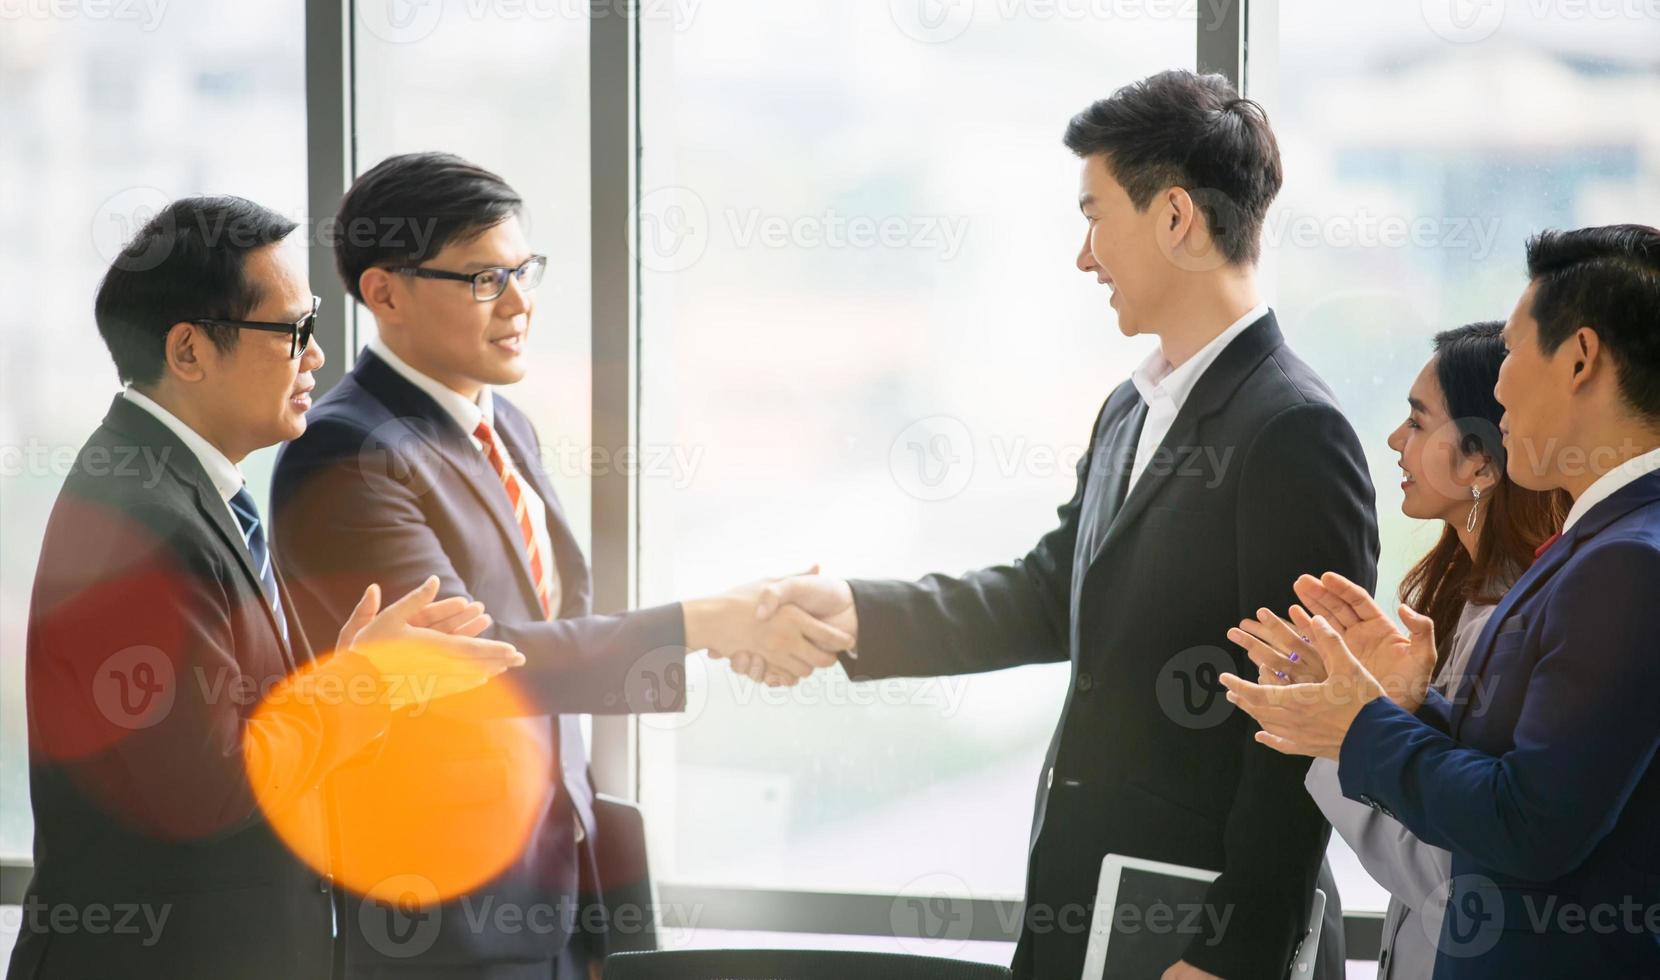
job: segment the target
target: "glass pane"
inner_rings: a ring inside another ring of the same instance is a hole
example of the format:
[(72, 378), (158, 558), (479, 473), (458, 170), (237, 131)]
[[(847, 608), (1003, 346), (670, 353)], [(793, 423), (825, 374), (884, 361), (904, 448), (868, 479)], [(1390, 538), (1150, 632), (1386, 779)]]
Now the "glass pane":
[[(1267, 279), (1288, 338), (1333, 385), (1365, 444), (1377, 489), (1383, 553), (1379, 593), (1391, 599), (1408, 567), (1432, 545), (1440, 528), (1402, 516), (1397, 455), (1386, 446), (1386, 436), (1405, 416), (1405, 394), (1429, 354), (1432, 334), (1469, 321), (1506, 318), (1525, 284), (1523, 241), (1541, 228), (1660, 220), (1660, 140), (1653, 109), (1660, 100), (1660, 20), (1640, 14), (1641, 4), (1403, 3), (1381, 0), (1335, 4), (1313, 0), (1279, 0), (1279, 73), (1252, 90), (1266, 101), (1281, 145), (1288, 178), (1267, 225)], [(1345, 909), (1381, 909), (1388, 898), (1337, 840), (1332, 855)]]
[[(0, 292), (8, 298), (0, 317), (5, 354), (0, 360), (0, 691), (0, 857), (28, 857), (32, 836), (27, 787), (23, 666), (28, 604), (45, 521), (77, 450), (97, 425), (121, 386), (94, 324), (92, 302), (101, 277), (125, 240), (170, 200), (193, 193), (227, 193), (246, 197), (303, 222), (306, 202), (303, 2), (292, 0), (233, 6), (206, 0), (172, 0), (163, 4), (28, 4), (6, 15), (0, 34), (0, 117), (6, 121), (0, 156)], [(274, 448), (252, 455), (242, 466), (256, 499), (266, 499)]]
[[(641, 444), (663, 464), (641, 480), (642, 601), (666, 601), (821, 562), (840, 575), (907, 576), (996, 564), (1024, 554), (1054, 523), (1100, 403), (1145, 353), (1116, 334), (1103, 293), (1073, 266), (1084, 228), (1076, 206), (1079, 164), (1060, 142), (1070, 116), (1129, 80), (1194, 61), (1195, 22), (1175, 5), (1104, 16), (1126, 6), (724, 1), (642, 15)], [(1063, 666), (850, 689), (839, 668), (781, 698), (701, 661), (693, 664), (693, 708), (684, 716), (642, 717), (642, 793), (651, 813), (657, 873), (678, 882), (819, 890), (1020, 895), (1033, 795), (1067, 675)]]
[[(450, 151), (501, 175), (527, 203), (522, 220), (532, 250), (548, 256), (548, 269), (538, 289), (525, 381), (503, 390), (537, 425), (546, 469), (585, 550), (589, 542), (590, 332), (588, 50), (586, 3), (480, 3), (475, 0), (433, 0), (423, 3), (387, 2), (355, 5), (357, 162), (359, 173), (393, 154), (420, 151)], [(358, 309), (359, 347), (375, 330), (372, 316)]]

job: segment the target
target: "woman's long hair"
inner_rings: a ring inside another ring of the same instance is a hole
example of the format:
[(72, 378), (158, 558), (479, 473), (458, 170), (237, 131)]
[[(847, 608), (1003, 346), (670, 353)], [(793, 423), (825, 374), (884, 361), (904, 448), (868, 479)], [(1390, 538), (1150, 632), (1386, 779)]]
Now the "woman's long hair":
[(1561, 491), (1532, 491), (1513, 483), (1506, 473), (1506, 455), (1498, 426), (1504, 410), (1492, 394), (1504, 355), (1501, 322), (1483, 321), (1444, 331), (1434, 337), (1435, 371), (1450, 416), (1459, 431), (1459, 449), (1467, 456), (1486, 456), (1499, 479), (1489, 493), (1483, 494), (1474, 556), (1464, 548), (1454, 527), (1447, 525), (1436, 545), (1413, 566), (1401, 583), (1400, 601), (1434, 621), (1437, 640), (1437, 677), (1445, 663), (1456, 626), (1467, 603), (1496, 604), (1533, 561), (1535, 550), (1562, 526), (1568, 507), (1568, 496)]

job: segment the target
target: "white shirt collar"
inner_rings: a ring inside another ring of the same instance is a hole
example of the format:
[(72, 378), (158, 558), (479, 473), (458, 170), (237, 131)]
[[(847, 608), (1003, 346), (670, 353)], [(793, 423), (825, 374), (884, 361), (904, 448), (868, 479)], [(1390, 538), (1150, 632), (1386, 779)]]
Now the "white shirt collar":
[(1629, 459), (1604, 474), (1591, 484), (1573, 504), (1565, 520), (1563, 528), (1564, 533), (1569, 529), (1592, 508), (1639, 478), (1660, 469), (1660, 448)]
[(122, 392), (123, 397), (153, 416), (175, 434), (196, 457), (223, 500), (227, 502), (243, 488), (245, 481), (238, 467), (216, 447), (175, 415), (155, 401), (129, 385)]
[(1228, 345), (1249, 326), (1268, 313), (1269, 309), (1266, 303), (1258, 303), (1180, 366), (1173, 369), (1160, 344), (1132, 374), (1132, 381), (1144, 400), (1151, 406), (1156, 398), (1169, 400), (1178, 412), (1202, 374)]
[(442, 409), (455, 420), (459, 427), (471, 439), (481, 419), (494, 425), (492, 389), (487, 385), (482, 388), (477, 402), (471, 401), (458, 392), (414, 368), (392, 350), (378, 334), (367, 341), (367, 348), (387, 363), (395, 372), (433, 398)]

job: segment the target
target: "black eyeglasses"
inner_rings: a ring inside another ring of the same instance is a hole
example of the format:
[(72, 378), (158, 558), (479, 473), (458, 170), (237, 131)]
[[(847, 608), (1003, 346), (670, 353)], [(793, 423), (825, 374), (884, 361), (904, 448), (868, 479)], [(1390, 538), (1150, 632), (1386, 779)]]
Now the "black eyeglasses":
[(291, 323), (227, 320), (204, 318), (194, 319), (192, 323), (238, 329), (251, 329), (271, 332), (288, 333), (290, 337), (290, 359), (297, 357), (306, 351), (312, 339), (320, 305), (320, 297), (312, 296), (312, 310), (305, 316)]
[(547, 260), (546, 255), (534, 255), (515, 268), (503, 267), (486, 268), (472, 273), (460, 273), (415, 266), (390, 266), (389, 271), (421, 278), (470, 282), (473, 298), (481, 303), (498, 299), (505, 291), (510, 276), (517, 280), (523, 290), (534, 289), (541, 281), (546, 270)]

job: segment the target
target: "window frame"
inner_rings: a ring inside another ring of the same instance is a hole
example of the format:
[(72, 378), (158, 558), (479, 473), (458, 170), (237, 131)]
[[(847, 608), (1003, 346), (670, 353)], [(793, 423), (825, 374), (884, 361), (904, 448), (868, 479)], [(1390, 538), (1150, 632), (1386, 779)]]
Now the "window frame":
[[(640, 443), (640, 270), (638, 253), (640, 48), (638, 0), (590, 0), (591, 332), (591, 445), (616, 456)], [(312, 215), (331, 214), (356, 174), (355, 0), (306, 0), (305, 48), (308, 203)], [(700, 929), (894, 937), (893, 895), (710, 887), (658, 882), (659, 901), (701, 909)], [(597, 614), (634, 609), (639, 592), (640, 488), (636, 475), (620, 467), (598, 469), (591, 477), (593, 604)], [(1237, 0), (1212, 17), (1196, 18), (1196, 70), (1221, 73), (1249, 96), (1271, 91), (1276, 70), (1277, 0)], [(337, 276), (328, 250), (311, 249), (309, 273), (321, 303), (316, 339), (336, 353), (317, 375), (324, 391), (350, 370), (360, 336), (357, 309)], [(597, 791), (630, 800), (640, 799), (639, 720), (632, 716), (595, 716), (590, 766)], [(946, 914), (973, 925), (968, 940), (1013, 942), (1017, 936), (1002, 925), (1018, 922), (1018, 900), (954, 899)], [(1347, 912), (1344, 932), (1350, 959), (1376, 959), (1381, 939), (1382, 914)], [(20, 904), (32, 869), (30, 861), (0, 860), (0, 904)]]

